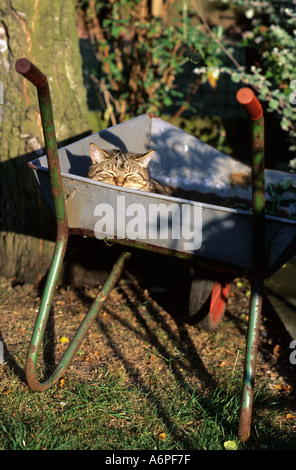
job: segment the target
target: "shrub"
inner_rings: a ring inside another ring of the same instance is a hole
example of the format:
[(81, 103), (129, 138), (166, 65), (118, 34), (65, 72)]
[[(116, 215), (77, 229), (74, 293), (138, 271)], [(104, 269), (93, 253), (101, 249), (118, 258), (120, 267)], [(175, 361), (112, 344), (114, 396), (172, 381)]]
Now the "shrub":
[[(208, 81), (214, 89), (221, 74), (228, 74), (233, 82), (251, 86), (257, 93), (260, 100), (266, 103), (267, 110), (276, 114), (279, 118), (281, 127), (286, 133), (289, 140), (290, 150), (296, 150), (296, 75), (295, 37), (296, 33), (296, 13), (290, 8), (291, 2), (287, 0), (276, 1), (270, 0), (225, 0), (219, 2), (243, 13), (250, 26), (249, 30), (243, 32), (239, 43), (240, 47), (252, 49), (257, 55), (256, 61), (248, 69), (237, 62), (234, 57), (231, 44), (227, 40), (225, 32), (221, 26), (211, 28), (207, 22), (199, 5), (195, 0), (190, 0), (191, 11), (188, 7), (188, 0), (183, 0), (177, 3), (169, 0), (152, 0), (150, 9), (147, 0), (124, 0), (120, 2), (101, 0), (80, 0), (80, 4), (87, 12), (91, 26), (92, 35), (101, 69), (100, 73), (96, 72), (94, 77), (105, 99), (106, 106), (105, 119), (111, 119), (112, 124), (146, 112), (161, 114), (167, 106), (179, 103), (181, 112), (188, 107), (201, 81)], [(182, 71), (187, 60), (197, 63), (191, 94), (177, 87), (176, 78)], [(225, 57), (230, 65), (225, 65)]]

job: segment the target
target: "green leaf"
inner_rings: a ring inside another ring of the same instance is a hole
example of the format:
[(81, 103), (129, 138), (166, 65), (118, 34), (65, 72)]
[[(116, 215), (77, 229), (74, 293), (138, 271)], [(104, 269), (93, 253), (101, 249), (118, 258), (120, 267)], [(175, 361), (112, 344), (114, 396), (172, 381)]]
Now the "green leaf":
[(279, 105), (278, 101), (274, 99), (272, 99), (269, 103), (269, 107), (273, 110), (277, 109)]
[(114, 24), (113, 24), (111, 28), (111, 32), (112, 36), (117, 38), (118, 37), (121, 30), (121, 26)]
[(165, 106), (169, 106), (173, 103), (172, 99), (168, 96), (167, 95), (164, 99), (164, 102)]
[(235, 72), (231, 74), (231, 80), (235, 83), (239, 83), (241, 80), (241, 75)]

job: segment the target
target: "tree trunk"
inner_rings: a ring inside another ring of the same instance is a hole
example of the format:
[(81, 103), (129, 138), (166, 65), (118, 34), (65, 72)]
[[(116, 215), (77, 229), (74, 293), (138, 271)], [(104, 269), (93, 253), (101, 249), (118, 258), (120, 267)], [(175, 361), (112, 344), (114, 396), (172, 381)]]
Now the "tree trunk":
[(0, 57), (3, 98), (0, 102), (0, 137), (1, 141), (0, 164), (0, 275), (14, 279), (18, 282), (38, 282), (48, 269), (51, 259), (55, 236), (55, 220), (36, 183), (31, 170), (27, 166), (27, 162), (44, 153), (44, 143), (36, 90), (34, 86), (15, 71), (15, 63), (18, 58), (27, 57), (47, 76), (51, 92), (57, 140), (60, 142), (88, 131), (88, 113), (82, 75), (82, 63), (79, 51), (74, 0), (52, 0), (48, 2), (37, 0), (3, 0), (0, 7)]

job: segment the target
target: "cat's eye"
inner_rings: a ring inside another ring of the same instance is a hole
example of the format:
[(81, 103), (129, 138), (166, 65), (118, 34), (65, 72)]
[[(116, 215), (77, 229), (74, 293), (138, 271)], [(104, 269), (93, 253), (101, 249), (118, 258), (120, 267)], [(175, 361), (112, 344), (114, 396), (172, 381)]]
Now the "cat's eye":
[(127, 179), (132, 182), (137, 182), (141, 180), (142, 178), (140, 176), (132, 174), (128, 175), (127, 174), (126, 179)]
[(102, 170), (99, 174), (100, 178), (103, 179), (107, 179), (114, 178), (114, 174), (109, 172), (103, 171)]

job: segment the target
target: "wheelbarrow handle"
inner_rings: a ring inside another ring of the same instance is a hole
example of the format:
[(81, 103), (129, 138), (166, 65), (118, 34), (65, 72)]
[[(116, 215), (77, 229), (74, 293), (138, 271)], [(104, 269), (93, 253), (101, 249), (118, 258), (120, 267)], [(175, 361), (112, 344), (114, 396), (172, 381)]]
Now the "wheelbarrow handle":
[(62, 183), (59, 163), (57, 139), (56, 139), (53, 113), (49, 85), (46, 76), (31, 62), (26, 58), (24, 57), (17, 60), (15, 65), (16, 71), (22, 75), (36, 87), (38, 98), (46, 151), (53, 198), (57, 220), (62, 238), (63, 238), (67, 230), (67, 222)]
[(27, 59), (25, 58), (21, 58), (17, 60), (15, 65), (16, 71), (22, 75), (31, 82), (37, 87), (39, 88), (44, 87), (47, 83), (47, 77), (31, 62)]
[(258, 347), (259, 337), (260, 320), (262, 308), (263, 286), (265, 270), (265, 195), (264, 168), (264, 117), (262, 107), (254, 93), (250, 88), (241, 88), (236, 95), (237, 101), (243, 106), (251, 121), (252, 139), (252, 188), (253, 210), (253, 262), (251, 282), (251, 295), (249, 309), (249, 318), (247, 336), (245, 359), (244, 376), (239, 425), (239, 438), (242, 442), (246, 442), (250, 436), (252, 411), (254, 392), (254, 385), (256, 370), (256, 359)]
[(76, 333), (59, 363), (51, 376), (42, 382), (38, 380), (37, 374), (38, 370), (37, 364), (38, 356), (45, 332), (59, 275), (66, 251), (69, 231), (61, 177), (58, 152), (49, 87), (46, 76), (33, 64), (26, 58), (18, 59), (15, 65), (16, 71), (22, 75), (36, 86), (40, 108), (40, 112), (43, 129), (51, 187), (56, 215), (57, 228), (56, 243), (46, 282), (27, 355), (26, 368), (26, 376), (29, 387), (36, 391), (45, 391), (58, 381), (60, 377), (64, 374), (90, 327), (95, 320), (99, 312), (102, 308), (111, 290), (117, 281), (124, 267), (125, 262), (130, 256), (130, 252), (122, 252), (88, 313), (85, 316)]
[(249, 116), (251, 120), (257, 120), (262, 117), (263, 113), (263, 110), (261, 105), (254, 92), (249, 88), (245, 87), (246, 88), (242, 88), (237, 92), (236, 96), (237, 100), (245, 109)]

